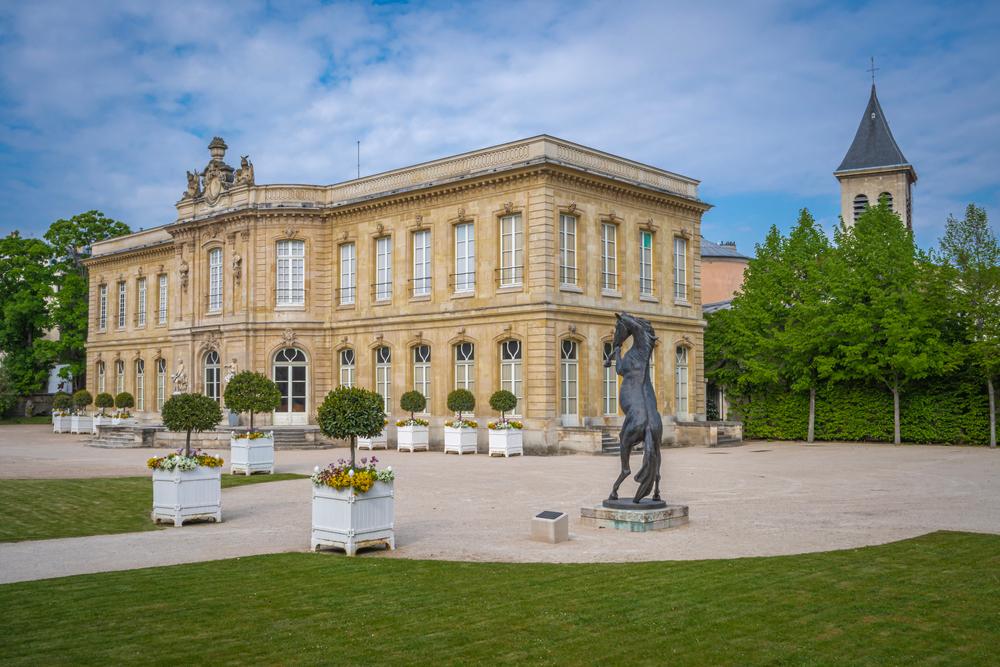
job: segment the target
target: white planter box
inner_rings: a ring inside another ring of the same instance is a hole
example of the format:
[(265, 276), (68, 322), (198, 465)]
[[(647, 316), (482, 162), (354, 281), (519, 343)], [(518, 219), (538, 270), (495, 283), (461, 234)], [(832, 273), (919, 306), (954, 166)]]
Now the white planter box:
[(358, 449), (365, 449), (372, 450), (378, 448), (387, 449), (387, 437), (386, 430), (384, 427), (383, 430), (376, 438), (358, 438), (356, 445)]
[(138, 423), (136, 418), (121, 418), (111, 417), (111, 425), (114, 426), (134, 425)]
[(454, 452), (460, 455), (464, 453), (477, 453), (477, 429), (471, 428), (455, 428), (446, 426), (444, 429), (444, 453)]
[(97, 436), (99, 427), (106, 422), (105, 418), (98, 414), (93, 417), (92, 426), (92, 434)]
[(389, 550), (395, 550), (394, 531), (394, 491), (392, 483), (376, 482), (372, 488), (365, 494), (356, 494), (353, 489), (338, 490), (330, 487), (313, 485), (311, 547), (315, 551), (322, 547), (336, 547), (344, 549), (348, 556), (353, 556), (359, 548), (385, 543)]
[(230, 437), (230, 451), (231, 473), (235, 475), (238, 471), (248, 476), (256, 472), (264, 472), (272, 475), (274, 471), (274, 446), (273, 431), (266, 437), (253, 439)]
[(201, 466), (191, 471), (176, 470), (171, 471), (153, 470), (153, 506), (151, 517), (154, 522), (173, 521), (175, 526), (180, 526), (186, 521), (194, 519), (211, 519), (217, 522), (222, 522), (221, 507), (221, 467), (210, 467)]
[(418, 449), (429, 450), (429, 429), (425, 426), (414, 425), (397, 427), (397, 451), (408, 451), (412, 452)]
[(69, 422), (69, 417), (53, 415), (52, 419), (53, 429), (53, 433), (62, 433), (68, 430)]
[(93, 418), (89, 416), (74, 415), (70, 417), (70, 432), (78, 434), (83, 433), (93, 433)]
[(522, 431), (519, 429), (508, 429), (492, 430), (489, 430), (489, 448), (488, 453), (490, 457), (496, 454), (508, 457), (512, 455), (523, 455), (523, 444)]

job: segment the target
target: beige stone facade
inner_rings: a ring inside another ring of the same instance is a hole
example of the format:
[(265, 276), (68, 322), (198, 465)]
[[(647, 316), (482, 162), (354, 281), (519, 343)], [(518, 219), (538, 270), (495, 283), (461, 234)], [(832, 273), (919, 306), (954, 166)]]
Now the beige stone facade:
[(855, 220), (856, 202), (860, 203), (859, 197), (864, 197), (865, 206), (877, 204), (885, 194), (889, 195), (892, 207), (908, 228), (912, 228), (912, 186), (914, 179), (912, 169), (906, 168), (891, 167), (851, 172), (839, 172), (835, 174), (841, 185), (841, 214), (845, 225), (852, 226)]
[(223, 163), (225, 143), (213, 141), (213, 160), (202, 174), (192, 174), (174, 224), (95, 244), (90, 261), (90, 325), (87, 386), (92, 392), (125, 390), (142, 397), (141, 417), (156, 422), (158, 404), (176, 390), (221, 393), (227, 373), (250, 368), (276, 378), (290, 400), (273, 417), (274, 424), (314, 424), (317, 407), (329, 390), (348, 382), (389, 394), (389, 410), (397, 418), (399, 396), (413, 387), (426, 392), (433, 437), (448, 415), (445, 396), (457, 386), (469, 386), (475, 395), (480, 422), (495, 418), (487, 404), (490, 394), (503, 386), (518, 393), (526, 446), (535, 449), (557, 448), (567, 429), (618, 423), (616, 379), (603, 368), (604, 345), (611, 339), (615, 311), (629, 311), (650, 319), (658, 333), (653, 379), (663, 414), (687, 420), (705, 418), (700, 270), (700, 218), (709, 206), (697, 198), (697, 181), (547, 136), (540, 136), (331, 186), (255, 185), (251, 163), (234, 172)]

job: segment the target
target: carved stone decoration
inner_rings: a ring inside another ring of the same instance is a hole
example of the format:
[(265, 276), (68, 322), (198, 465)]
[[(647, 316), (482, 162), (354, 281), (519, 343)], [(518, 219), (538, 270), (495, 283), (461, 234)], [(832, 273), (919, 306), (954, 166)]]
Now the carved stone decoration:
[(343, 344), (347, 344), (349, 339), (348, 338), (347, 336), (342, 336), (341, 339), (341, 343)]
[(424, 225), (423, 221), (423, 217), (420, 213), (415, 216), (415, 226), (417, 229), (421, 229)]
[(120, 351), (116, 351), (114, 355), (115, 362), (121, 359), (121, 353)]
[(574, 324), (570, 324), (568, 328), (568, 332), (571, 334), (576, 334), (577, 330), (577, 326)]
[(466, 333), (466, 329), (465, 327), (462, 327), (458, 328), (457, 333), (460, 336), (464, 336)]
[(506, 214), (511, 214), (513, 210), (514, 206), (513, 202), (508, 201), (503, 204), (504, 210)]
[(658, 226), (654, 224), (653, 218), (650, 218), (645, 221), (639, 223), (639, 227), (647, 231), (654, 232), (658, 229)]
[(376, 230), (377, 234), (381, 234), (383, 233), (385, 228), (383, 223), (380, 222), (376, 224)]
[(235, 173), (235, 185), (245, 184), (251, 186), (255, 184), (254, 179), (254, 168), (252, 163), (249, 159), (249, 155), (241, 156), (241, 164)]
[(566, 207), (566, 211), (571, 215), (575, 214), (577, 210), (577, 206), (576, 202), (572, 202)]
[(242, 271), (242, 258), (239, 253), (234, 252), (231, 262), (231, 266), (234, 283), (237, 287), (241, 283)]
[(141, 359), (141, 353), (139, 350), (135, 350), (133, 354), (133, 360), (137, 360)]
[(296, 334), (293, 329), (289, 328), (285, 328), (282, 333), (282, 340), (286, 346), (291, 346), (295, 344)]
[(224, 380), (228, 383), (239, 371), (237, 362), (237, 358), (233, 358), (230, 363), (226, 365), (226, 372), (224, 376)]
[(179, 276), (182, 289), (186, 290), (188, 286), (189, 266), (186, 260), (182, 259), (178, 269)]
[(220, 339), (216, 332), (209, 332), (201, 345), (201, 351), (204, 352), (215, 350), (216, 351), (219, 349)]
[(136, 273), (138, 277), (142, 277), (144, 275), (144, 271), (141, 265), (137, 269)]
[(286, 237), (290, 238), (294, 238), (296, 236), (298, 229), (293, 226), (289, 226), (284, 229), (284, 233)]
[(376, 342), (380, 344), (383, 342), (384, 336), (384, 335), (380, 333), (376, 335)]
[(188, 388), (188, 383), (187, 376), (184, 365), (183, 359), (178, 360), (175, 372), (171, 375), (171, 379), (174, 389), (173, 394), (182, 394), (187, 392)]
[(98, 351), (96, 354), (95, 358), (98, 362), (99, 361), (102, 359), (102, 352)]
[(457, 218), (460, 220), (465, 220), (466, 210), (464, 207), (460, 207), (458, 210)]
[(343, 241), (347, 241), (349, 237), (349, 233), (346, 229), (341, 232), (341, 240)]
[(202, 194), (200, 179), (200, 174), (197, 170), (193, 171), (187, 171), (187, 187), (185, 191), (182, 195), (182, 199), (194, 199), (200, 197)]
[(240, 235), (241, 239), (245, 242), (249, 239), (250, 235), (250, 233), (249, 229), (244, 229), (240, 231)]
[(162, 356), (162, 352), (161, 348), (157, 348), (154, 353), (153, 358), (155, 360), (159, 360), (163, 358)]
[(234, 182), (234, 171), (232, 167), (225, 163), (224, 158), (225, 152), (228, 147), (222, 138), (215, 136), (209, 146), (211, 158), (203, 173), (204, 195), (207, 203), (212, 206), (217, 202), (223, 191), (231, 187)]

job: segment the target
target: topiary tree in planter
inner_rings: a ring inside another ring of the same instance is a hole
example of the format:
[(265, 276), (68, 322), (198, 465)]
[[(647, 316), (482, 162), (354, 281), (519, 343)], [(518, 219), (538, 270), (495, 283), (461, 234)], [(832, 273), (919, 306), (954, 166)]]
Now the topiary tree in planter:
[(473, 410), (475, 406), (475, 398), (471, 391), (464, 389), (456, 389), (449, 393), (447, 399), (447, 406), (450, 411), (457, 413), (457, 417), (459, 421), (463, 421), (462, 416), (462, 412), (469, 412)]
[(383, 431), (385, 418), (383, 398), (377, 392), (355, 387), (340, 387), (328, 393), (318, 410), (318, 423), (323, 434), (330, 438), (350, 440), (350, 467), (355, 468), (355, 457), (356, 441), (358, 437), (375, 438)]
[(516, 408), (517, 400), (514, 394), (506, 390), (498, 390), (491, 395), (490, 400), (490, 406), (496, 411), (500, 413), (502, 423), (507, 421), (505, 413), (512, 411)]
[(261, 373), (249, 371), (242, 371), (234, 376), (228, 383), (224, 392), (225, 405), (231, 410), (238, 412), (248, 412), (250, 417), (250, 432), (254, 431), (254, 413), (272, 412), (279, 407), (281, 400), (281, 394), (276, 384), (270, 379)]
[(178, 394), (173, 396), (162, 405), (161, 414), (164, 425), (172, 431), (186, 432), (186, 441), (184, 451), (185, 456), (191, 456), (190, 441), (192, 431), (204, 431), (214, 428), (222, 419), (221, 409), (216, 401), (202, 394)]
[(400, 405), (403, 410), (410, 413), (410, 421), (415, 419), (414, 412), (422, 412), (426, 406), (426, 399), (420, 391), (413, 390), (404, 393), (401, 397), (400, 401)]
[(82, 389), (77, 391), (73, 394), (72, 401), (73, 407), (78, 410), (84, 410), (93, 403), (93, 398), (89, 391)]
[(100, 408), (102, 417), (106, 408), (114, 407), (114, 398), (110, 393), (102, 392), (97, 395), (94, 403), (97, 408)]
[(120, 410), (132, 408), (135, 405), (134, 398), (129, 392), (121, 392), (114, 397), (114, 406)]
[(63, 411), (71, 409), (73, 406), (73, 401), (71, 396), (65, 392), (57, 392), (54, 396), (52, 405), (53, 409)]

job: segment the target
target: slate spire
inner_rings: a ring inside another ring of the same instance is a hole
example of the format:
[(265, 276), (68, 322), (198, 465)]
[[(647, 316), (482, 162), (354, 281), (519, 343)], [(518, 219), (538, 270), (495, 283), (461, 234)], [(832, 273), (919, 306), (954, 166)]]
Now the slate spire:
[(912, 165), (908, 162), (895, 141), (877, 97), (875, 86), (873, 82), (869, 101), (852, 143), (840, 166), (834, 173), (849, 171), (893, 167), (901, 167), (911, 172), (912, 180), (916, 181), (916, 173)]

